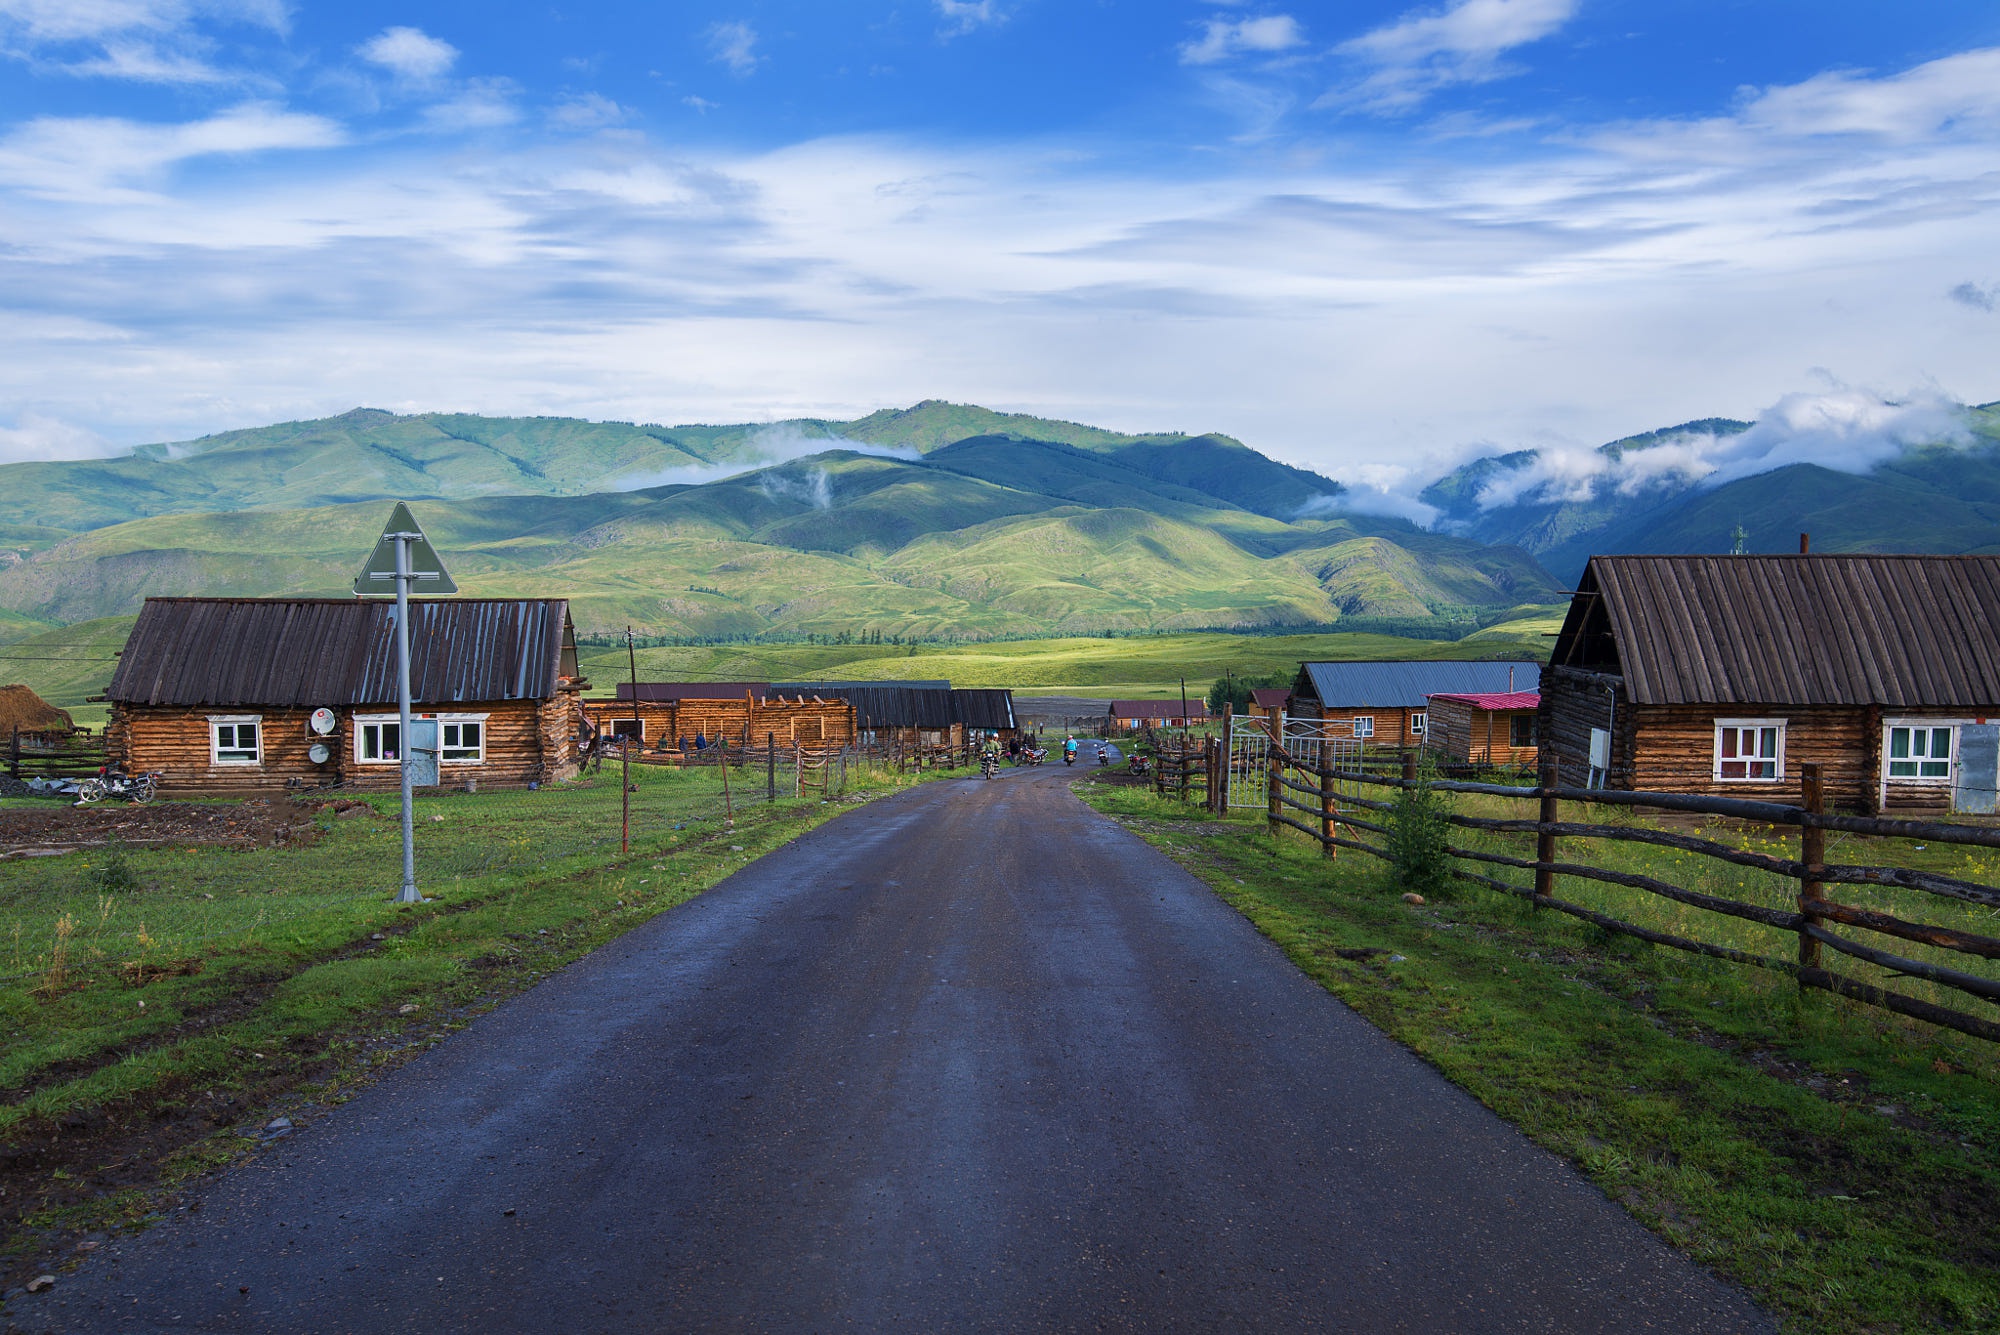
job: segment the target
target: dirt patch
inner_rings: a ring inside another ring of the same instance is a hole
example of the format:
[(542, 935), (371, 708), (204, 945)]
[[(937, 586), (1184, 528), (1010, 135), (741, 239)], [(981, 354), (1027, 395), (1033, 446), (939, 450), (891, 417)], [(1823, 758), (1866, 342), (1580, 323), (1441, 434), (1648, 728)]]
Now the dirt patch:
[(375, 814), (366, 804), (349, 801), (298, 801), (286, 798), (269, 798), (230, 803), (155, 802), (148, 804), (116, 803), (82, 807), (51, 801), (44, 806), (0, 811), (0, 857), (45, 855), (116, 843), (132, 846), (189, 845), (236, 845), (246, 847), (306, 846), (316, 840), (322, 811), (336, 817)]

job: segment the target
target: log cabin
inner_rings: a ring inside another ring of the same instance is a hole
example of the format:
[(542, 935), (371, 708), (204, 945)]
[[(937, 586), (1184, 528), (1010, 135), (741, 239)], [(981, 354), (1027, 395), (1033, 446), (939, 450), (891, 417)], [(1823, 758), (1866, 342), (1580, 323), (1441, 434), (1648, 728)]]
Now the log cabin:
[(1370, 747), (1403, 749), (1425, 744), (1430, 695), (1444, 693), (1507, 693), (1536, 690), (1541, 665), (1532, 662), (1423, 660), (1371, 662), (1353, 661), (1303, 662), (1290, 694), (1290, 717), (1322, 720), (1324, 735), (1355, 738)]
[[(395, 603), (380, 599), (148, 597), (128, 639), (108, 691), (107, 758), (130, 774), (157, 770), (169, 792), (242, 791), (331, 786), (394, 788), (401, 782)], [(578, 769), (581, 680), (566, 599), (411, 599), (411, 688), (415, 715), (439, 720), (441, 782), (513, 785), (569, 778)]]
[(1539, 704), (1538, 692), (1487, 693), (1433, 693), (1428, 699), (1425, 733), (1426, 745), (1449, 761), (1473, 765), (1514, 768), (1533, 768), (1538, 756), (1534, 731)]
[(763, 683), (641, 683), (634, 692), (632, 683), (619, 684), (615, 697), (584, 700), (583, 709), (594, 730), (613, 737), (636, 734), (644, 748), (655, 753), (679, 753), (726, 743), (729, 747), (798, 746), (814, 749), (851, 745), (856, 735), (853, 708), (844, 701), (808, 695), (792, 696)]
[(1184, 707), (1179, 700), (1114, 700), (1110, 702), (1107, 714), (1110, 731), (1135, 731), (1145, 727), (1175, 728), (1201, 726), (1210, 721), (1205, 700), (1189, 698)]
[(2000, 724), (2000, 556), (1804, 555), (1593, 556), (1581, 578), (1542, 679), (1538, 735), (1563, 784), (1799, 802), (1801, 764), (1820, 763), (1830, 805), (1889, 815), (1933, 813), (1992, 802), (1995, 724)]

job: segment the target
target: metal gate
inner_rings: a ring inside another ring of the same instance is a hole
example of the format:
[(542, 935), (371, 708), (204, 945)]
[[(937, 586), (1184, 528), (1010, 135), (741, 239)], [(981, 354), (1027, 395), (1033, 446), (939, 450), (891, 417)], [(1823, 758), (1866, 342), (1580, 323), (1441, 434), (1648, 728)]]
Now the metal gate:
[(1228, 732), (1229, 741), (1225, 790), (1228, 807), (1264, 809), (1268, 802), (1268, 771), (1269, 737), (1262, 727), (1243, 719), (1232, 723)]

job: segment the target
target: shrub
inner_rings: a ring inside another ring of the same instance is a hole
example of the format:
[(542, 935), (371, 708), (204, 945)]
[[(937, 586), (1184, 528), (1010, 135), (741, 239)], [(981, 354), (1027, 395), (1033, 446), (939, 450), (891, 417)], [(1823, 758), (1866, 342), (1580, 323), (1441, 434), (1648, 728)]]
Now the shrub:
[(1447, 850), (1450, 827), (1447, 819), (1450, 809), (1449, 797), (1432, 786), (1438, 778), (1436, 765), (1427, 754), (1418, 761), (1417, 786), (1399, 789), (1389, 816), (1386, 845), (1397, 879), (1403, 888), (1431, 897), (1439, 895), (1451, 886), (1452, 859)]

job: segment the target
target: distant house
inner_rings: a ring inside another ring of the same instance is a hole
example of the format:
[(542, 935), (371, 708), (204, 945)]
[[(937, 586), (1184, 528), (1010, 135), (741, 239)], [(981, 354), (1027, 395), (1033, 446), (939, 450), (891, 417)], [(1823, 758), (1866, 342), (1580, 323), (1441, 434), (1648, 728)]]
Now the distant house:
[(1429, 698), (1425, 731), (1426, 745), (1448, 759), (1462, 763), (1503, 767), (1533, 767), (1537, 757), (1535, 728), (1540, 696), (1536, 691), (1488, 693), (1433, 693)]
[(1541, 665), (1529, 662), (1455, 661), (1304, 662), (1291, 690), (1289, 712), (1293, 718), (1321, 719), (1327, 735), (1351, 736), (1371, 746), (1398, 748), (1421, 746), (1426, 740), (1430, 696), (1437, 694), (1496, 694), (1535, 690)]
[[(106, 694), (112, 710), (106, 733), (108, 757), (129, 772), (160, 771), (171, 790), (245, 790), (327, 785), (393, 787), (399, 784), (401, 749), (394, 602), (377, 599), (148, 598), (133, 628)], [(416, 715), (438, 721), (440, 775), (447, 784), (466, 777), (500, 784), (559, 779), (575, 772), (579, 757), (578, 667), (566, 599), (411, 599), (411, 685)]]
[(776, 745), (818, 748), (850, 745), (855, 738), (854, 711), (843, 701), (810, 694), (790, 694), (766, 683), (736, 682), (626, 683), (619, 683), (614, 697), (585, 700), (582, 705), (594, 731), (612, 737), (634, 736), (647, 750), (675, 752), (726, 743), (733, 747)]
[(1727, 794), (1784, 802), (1800, 798), (1800, 764), (1821, 763), (1830, 802), (1868, 811), (1938, 811), (1959, 801), (1992, 806), (2000, 716), (2000, 556), (1593, 556), (1581, 578), (1543, 679), (1539, 734), (1544, 752), (1557, 758), (1563, 782), (1636, 790)]
[(1112, 700), (1107, 712), (1111, 729), (1115, 731), (1133, 731), (1145, 726), (1164, 727), (1198, 726), (1209, 720), (1205, 702), (1191, 699), (1184, 707), (1179, 700)]
[(1276, 719), (1287, 712), (1290, 692), (1287, 688), (1256, 688), (1251, 690), (1247, 713), (1251, 718)]

